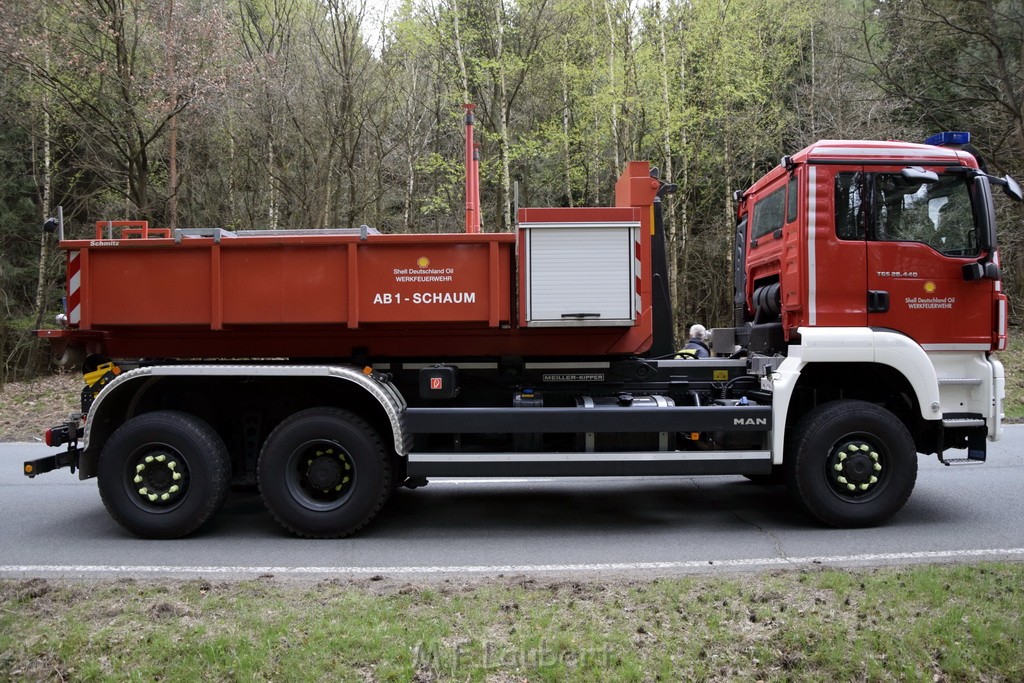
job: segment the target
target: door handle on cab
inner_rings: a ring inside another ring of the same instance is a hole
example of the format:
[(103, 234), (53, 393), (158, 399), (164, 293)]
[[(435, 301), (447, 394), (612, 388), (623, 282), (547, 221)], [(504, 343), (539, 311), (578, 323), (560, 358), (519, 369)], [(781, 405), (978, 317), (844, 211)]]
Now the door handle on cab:
[(874, 290), (868, 290), (868, 313), (881, 313), (888, 312), (890, 304), (890, 297), (888, 291)]

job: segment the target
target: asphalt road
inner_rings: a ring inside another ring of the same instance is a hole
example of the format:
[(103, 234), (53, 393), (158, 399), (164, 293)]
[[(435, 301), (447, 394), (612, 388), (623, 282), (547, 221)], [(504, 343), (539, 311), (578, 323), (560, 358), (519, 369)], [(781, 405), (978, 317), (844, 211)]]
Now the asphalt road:
[(944, 467), (933, 457), (921, 457), (917, 488), (905, 508), (885, 527), (862, 530), (830, 530), (811, 521), (790, 503), (783, 488), (755, 485), (740, 477), (683, 477), (628, 479), (434, 480), (424, 489), (397, 491), (378, 519), (353, 539), (313, 541), (292, 537), (270, 518), (256, 493), (233, 492), (214, 522), (190, 538), (171, 541), (144, 541), (127, 534), (107, 515), (93, 480), (82, 482), (64, 469), (29, 480), (21, 474), (21, 461), (48, 454), (50, 448), (29, 444), (0, 444), (0, 577), (61, 576), (220, 576), (475, 577), (520, 574), (555, 575), (666, 575), (701, 572), (757, 570), (815, 565), (864, 566), (985, 559), (1024, 561), (1024, 426), (1008, 426), (1003, 441), (989, 445), (989, 463), (975, 466)]

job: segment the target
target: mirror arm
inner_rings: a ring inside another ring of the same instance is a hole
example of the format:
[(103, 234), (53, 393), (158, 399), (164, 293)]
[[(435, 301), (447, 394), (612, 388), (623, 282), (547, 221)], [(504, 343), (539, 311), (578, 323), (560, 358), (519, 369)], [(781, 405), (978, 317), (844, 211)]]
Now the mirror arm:
[(991, 258), (991, 252), (986, 252), (986, 254), (976, 261), (971, 263), (965, 264), (962, 268), (963, 279), (966, 281), (974, 281), (983, 279), (996, 280), (1001, 280), (1001, 269)]

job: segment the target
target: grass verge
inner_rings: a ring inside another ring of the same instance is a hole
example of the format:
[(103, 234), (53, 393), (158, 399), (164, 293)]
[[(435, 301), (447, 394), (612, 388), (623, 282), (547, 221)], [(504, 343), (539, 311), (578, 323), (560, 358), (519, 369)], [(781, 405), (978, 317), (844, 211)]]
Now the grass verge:
[(1006, 377), (1006, 396), (1004, 406), (1004, 412), (1007, 419), (1024, 420), (1024, 337), (1024, 328), (1015, 328), (1011, 330), (1010, 339), (1007, 350), (996, 355), (1004, 365)]
[(0, 582), (0, 679), (121, 680), (580, 680), (808, 679), (817, 680), (1024, 680), (1024, 626), (1019, 608), (1024, 597), (1024, 564), (983, 564), (847, 571), (829, 569), (733, 577), (697, 577), (604, 583), (540, 581), (520, 578), (470, 584), (452, 582), (403, 584), (387, 580), (329, 581), (313, 584), (261, 580), (237, 583), (183, 582), (50, 582), (39, 580)]

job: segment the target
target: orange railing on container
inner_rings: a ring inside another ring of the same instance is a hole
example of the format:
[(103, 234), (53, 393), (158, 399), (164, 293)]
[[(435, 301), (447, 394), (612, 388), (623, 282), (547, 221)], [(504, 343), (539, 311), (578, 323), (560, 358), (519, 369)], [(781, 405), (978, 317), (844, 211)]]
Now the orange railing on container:
[(97, 221), (95, 239), (99, 240), (104, 239), (103, 232), (105, 228), (111, 230), (111, 234), (107, 239), (113, 239), (112, 230), (115, 227), (122, 228), (120, 235), (121, 240), (135, 237), (144, 239), (161, 237), (166, 238), (171, 238), (171, 230), (168, 228), (150, 228), (147, 221), (134, 220), (136, 221)]

